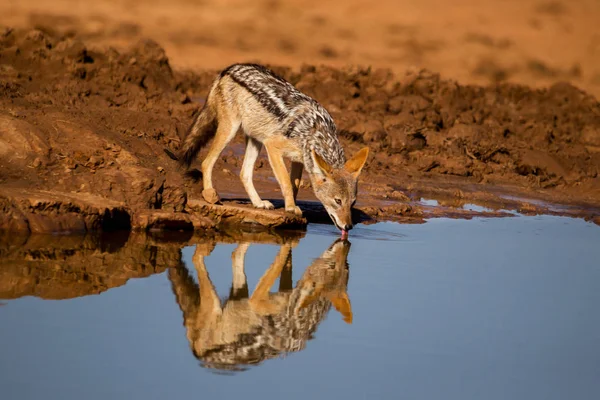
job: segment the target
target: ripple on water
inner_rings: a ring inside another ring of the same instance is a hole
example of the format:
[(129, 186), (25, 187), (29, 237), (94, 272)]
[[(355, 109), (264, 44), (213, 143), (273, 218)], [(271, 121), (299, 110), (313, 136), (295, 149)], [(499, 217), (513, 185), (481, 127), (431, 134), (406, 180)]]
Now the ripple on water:
[[(363, 225), (357, 225), (350, 232), (348, 240), (352, 241), (354, 239), (385, 241), (404, 241), (408, 240), (408, 236), (404, 234), (396, 232), (392, 232), (379, 229), (373, 229)], [(320, 224), (311, 224), (309, 227), (311, 234), (326, 236), (331, 237), (341, 236), (340, 232), (332, 225)], [(377, 224), (379, 225), (386, 225), (385, 224)]]

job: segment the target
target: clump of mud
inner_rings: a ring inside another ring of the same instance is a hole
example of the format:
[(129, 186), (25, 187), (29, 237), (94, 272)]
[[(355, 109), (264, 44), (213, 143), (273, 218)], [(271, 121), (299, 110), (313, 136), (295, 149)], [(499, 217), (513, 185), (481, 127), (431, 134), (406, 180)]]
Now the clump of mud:
[[(0, 197), (11, 198), (11, 190), (23, 189), (92, 196), (122, 203), (129, 211), (159, 210), (178, 213), (186, 210), (188, 198), (199, 198), (200, 184), (188, 180), (164, 152), (165, 148), (176, 150), (194, 114), (199, 108), (217, 71), (174, 72), (164, 51), (156, 42), (143, 40), (126, 52), (89, 48), (74, 35), (63, 36), (38, 30), (22, 31), (0, 28)], [(557, 195), (563, 200), (600, 203), (600, 105), (596, 99), (568, 84), (558, 84), (541, 91), (509, 84), (488, 87), (464, 86), (427, 71), (413, 71), (398, 79), (385, 70), (307, 66), (298, 71), (273, 67), (301, 90), (321, 101), (335, 118), (345, 147), (352, 151), (367, 143), (374, 153), (363, 175), (364, 180), (390, 188), (392, 193), (409, 189), (405, 182), (416, 177), (432, 187), (459, 178), (459, 184), (508, 184), (527, 191), (545, 189), (545, 196)], [(244, 195), (236, 175), (242, 156), (240, 151), (226, 152), (217, 165), (217, 178), (222, 191)], [(280, 198), (265, 162), (258, 161), (257, 187)], [(362, 193), (363, 202), (369, 202), (369, 193)]]

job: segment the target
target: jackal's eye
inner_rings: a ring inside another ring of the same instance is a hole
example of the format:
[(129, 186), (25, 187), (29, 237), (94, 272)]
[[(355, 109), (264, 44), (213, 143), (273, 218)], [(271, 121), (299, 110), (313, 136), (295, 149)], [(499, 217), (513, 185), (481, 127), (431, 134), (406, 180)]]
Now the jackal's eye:
[(337, 198), (336, 197), (335, 201), (338, 205), (342, 205), (342, 203), (341, 199)]

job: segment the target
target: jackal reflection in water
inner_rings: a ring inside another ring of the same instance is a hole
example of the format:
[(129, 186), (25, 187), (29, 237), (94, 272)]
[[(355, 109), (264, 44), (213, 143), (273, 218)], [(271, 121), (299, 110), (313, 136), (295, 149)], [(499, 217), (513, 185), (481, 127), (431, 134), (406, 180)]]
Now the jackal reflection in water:
[[(206, 269), (205, 259), (212, 251), (214, 245), (198, 244), (192, 259), (198, 275), (198, 284), (193, 280), (184, 264), (169, 270), (169, 276), (176, 299), (183, 313), (184, 323), (191, 349), (204, 367), (227, 371), (240, 371), (266, 360), (304, 349), (319, 325), (325, 318), (332, 304), (347, 323), (352, 323), (352, 310), (346, 290), (349, 276), (349, 267), (347, 261), (350, 244), (347, 240), (337, 239), (328, 249), (307, 268), (296, 287), (292, 287), (292, 249), (298, 242), (282, 244), (272, 264), (260, 279), (253, 293), (249, 294), (244, 268), (245, 255), (250, 243), (240, 243), (232, 254), (233, 281), (229, 297), (223, 307)], [(273, 294), (269, 291), (279, 276), (280, 280), (279, 290)]]

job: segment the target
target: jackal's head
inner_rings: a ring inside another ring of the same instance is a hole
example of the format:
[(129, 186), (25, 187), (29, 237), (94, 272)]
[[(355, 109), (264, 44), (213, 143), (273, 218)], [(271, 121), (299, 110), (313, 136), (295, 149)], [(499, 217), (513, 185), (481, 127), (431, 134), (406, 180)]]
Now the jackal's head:
[(367, 159), (369, 151), (368, 146), (359, 151), (340, 168), (334, 168), (313, 150), (312, 155), (314, 160), (316, 173), (312, 176), (312, 184), (316, 196), (322, 203), (337, 228), (344, 233), (353, 228), (352, 215), (351, 210), (357, 198), (357, 184), (359, 175)]
[(351, 243), (343, 239), (337, 239), (324, 253), (321, 257), (317, 258), (306, 270), (301, 279), (298, 281), (297, 288), (300, 294), (297, 310), (301, 310), (309, 306), (314, 303), (319, 299), (328, 300), (342, 316), (344, 321), (348, 323), (352, 323), (353, 316), (350, 301), (346, 291), (348, 282), (349, 271), (349, 267), (347, 259)]

